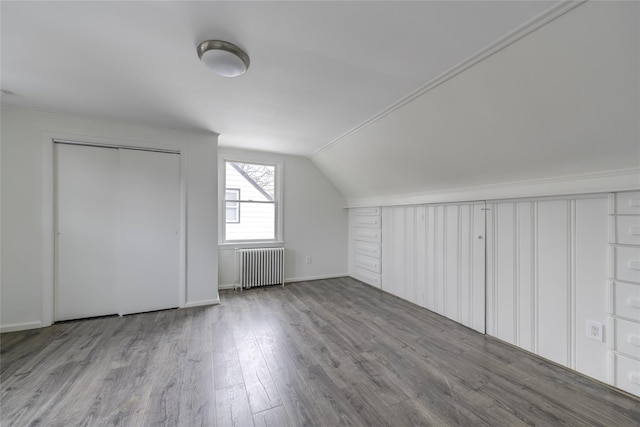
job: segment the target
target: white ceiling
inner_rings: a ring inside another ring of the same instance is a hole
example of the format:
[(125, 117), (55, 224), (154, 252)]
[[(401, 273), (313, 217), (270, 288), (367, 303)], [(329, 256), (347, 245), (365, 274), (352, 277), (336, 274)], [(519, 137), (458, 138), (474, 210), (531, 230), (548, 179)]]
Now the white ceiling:
[[(506, 34), (553, 6), (557, 2), (535, 1), (408, 1), (322, 1), (246, 2), (242, 1), (100, 2), (31, 2), (1, 1), (1, 88), (12, 93), (2, 96), (2, 104), (58, 112), (133, 121), (162, 126), (220, 132), (219, 145), (305, 155), (313, 153)], [(199, 62), (195, 47), (205, 39), (222, 39), (239, 45), (252, 57), (249, 72), (235, 80), (217, 76)]]

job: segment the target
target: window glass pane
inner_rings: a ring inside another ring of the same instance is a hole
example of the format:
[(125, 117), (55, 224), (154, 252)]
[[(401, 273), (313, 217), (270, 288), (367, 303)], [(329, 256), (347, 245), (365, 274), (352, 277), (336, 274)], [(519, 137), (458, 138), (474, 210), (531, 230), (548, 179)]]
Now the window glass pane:
[[(236, 223), (239, 222), (238, 213), (238, 207), (237, 203), (229, 202), (227, 202), (226, 211), (226, 222)], [(233, 205), (230, 204), (233, 203)]]
[(242, 189), (243, 200), (266, 201), (275, 201), (275, 165), (266, 165), (245, 163), (233, 162), (226, 162), (226, 188), (237, 188)]
[[(238, 223), (240, 220), (239, 204), (236, 202), (226, 202), (226, 212), (225, 217), (227, 223)], [(240, 189), (231, 189), (227, 188), (225, 194), (225, 200), (240, 200)]]
[(275, 233), (275, 203), (236, 202), (233, 202), (239, 204), (242, 214), (242, 218), (241, 222), (233, 223), (228, 221), (225, 225), (225, 236), (226, 240), (274, 240), (276, 236)]
[(224, 236), (225, 241), (253, 241), (276, 240), (276, 194), (275, 183), (276, 165), (270, 165), (225, 161), (225, 212), (226, 218)]

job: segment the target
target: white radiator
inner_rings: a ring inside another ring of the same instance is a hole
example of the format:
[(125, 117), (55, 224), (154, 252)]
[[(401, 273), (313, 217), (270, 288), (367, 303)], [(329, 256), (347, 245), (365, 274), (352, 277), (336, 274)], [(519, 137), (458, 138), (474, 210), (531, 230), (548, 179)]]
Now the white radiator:
[(285, 251), (283, 247), (277, 248), (263, 248), (241, 249), (237, 249), (238, 271), (239, 286), (242, 288), (249, 288), (268, 285), (281, 284), (284, 286), (284, 265)]

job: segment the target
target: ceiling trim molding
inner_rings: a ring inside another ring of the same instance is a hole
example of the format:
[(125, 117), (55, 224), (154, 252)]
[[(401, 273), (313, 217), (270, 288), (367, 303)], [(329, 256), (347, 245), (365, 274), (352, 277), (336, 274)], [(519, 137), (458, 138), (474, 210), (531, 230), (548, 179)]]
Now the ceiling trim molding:
[(4, 103), (0, 103), (0, 108), (7, 109), (20, 110), (28, 112), (32, 112), (56, 115), (72, 117), (91, 120), (98, 120), (112, 122), (126, 123), (131, 125), (170, 130), (170, 131), (183, 132), (202, 135), (212, 136), (219, 138), (221, 134), (218, 132), (200, 127), (173, 127), (151, 122), (127, 119), (128, 120), (105, 116), (85, 114), (69, 112), (38, 107), (24, 106), (15, 105)]
[(395, 196), (385, 196), (370, 198), (352, 198), (347, 201), (347, 208), (382, 206), (393, 206), (456, 203), (476, 201), (489, 201), (587, 194), (594, 194), (636, 190), (640, 189), (640, 167), (602, 171), (580, 174), (483, 185), (468, 187), (461, 187), (430, 191), (422, 193), (406, 194)]
[(587, 1), (588, 0), (570, 0), (561, 2), (548, 9), (497, 40), (423, 85), (378, 113), (349, 130), (327, 144), (312, 152), (308, 158), (312, 158), (342, 141), (419, 97), (423, 95), (491, 56), (542, 27)]

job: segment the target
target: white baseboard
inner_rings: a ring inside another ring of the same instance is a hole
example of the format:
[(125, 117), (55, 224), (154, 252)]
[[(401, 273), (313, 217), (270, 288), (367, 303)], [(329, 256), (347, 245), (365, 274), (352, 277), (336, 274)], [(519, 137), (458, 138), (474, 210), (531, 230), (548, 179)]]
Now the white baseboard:
[(342, 273), (338, 274), (323, 275), (315, 276), (301, 277), (287, 278), (285, 279), (285, 283), (287, 283), (307, 281), (319, 280), (337, 278), (344, 277), (348, 276), (348, 273)]
[[(320, 275), (316, 276), (300, 277), (285, 278), (285, 283), (289, 283), (307, 281), (319, 280), (346, 277), (348, 276), (348, 273), (339, 273), (341, 274)], [(235, 289), (239, 285), (235, 284), (220, 284), (218, 287), (219, 290), (231, 290)]]
[(218, 298), (216, 299), (205, 300), (192, 302), (185, 303), (185, 305), (181, 308), (186, 308), (211, 305), (216, 305), (220, 304), (220, 299)]
[(39, 321), (35, 321), (33, 322), (29, 322), (19, 323), (4, 325), (0, 326), (0, 333), (11, 332), (25, 330), (41, 328), (43, 323)]

